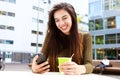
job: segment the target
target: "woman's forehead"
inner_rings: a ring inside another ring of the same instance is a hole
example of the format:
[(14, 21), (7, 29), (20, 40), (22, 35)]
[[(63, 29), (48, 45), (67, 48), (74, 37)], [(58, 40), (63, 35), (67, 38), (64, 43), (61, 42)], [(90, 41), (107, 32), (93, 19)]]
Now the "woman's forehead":
[(61, 18), (61, 17), (70, 15), (66, 10), (62, 9), (59, 10), (54, 13), (54, 18)]

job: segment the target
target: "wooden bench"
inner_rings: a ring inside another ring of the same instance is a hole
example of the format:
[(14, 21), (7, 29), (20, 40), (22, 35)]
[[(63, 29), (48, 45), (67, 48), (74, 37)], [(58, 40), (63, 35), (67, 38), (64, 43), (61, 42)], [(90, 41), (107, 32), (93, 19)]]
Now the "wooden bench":
[[(120, 74), (120, 60), (110, 60), (110, 65), (111, 63), (112, 67), (106, 67), (104, 71), (103, 72), (103, 73), (116, 74)], [(102, 60), (93, 60), (93, 65), (94, 67), (99, 64)], [(97, 68), (93, 70), (93, 73), (99, 73), (100, 69), (98, 66)]]

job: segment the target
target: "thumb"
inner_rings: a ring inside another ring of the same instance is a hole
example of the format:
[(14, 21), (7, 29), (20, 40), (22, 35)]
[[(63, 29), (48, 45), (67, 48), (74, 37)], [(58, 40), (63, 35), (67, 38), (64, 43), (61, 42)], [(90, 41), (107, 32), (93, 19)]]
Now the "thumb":
[(38, 55), (35, 55), (34, 59), (33, 57), (33, 62), (37, 62), (36, 61), (38, 57)]

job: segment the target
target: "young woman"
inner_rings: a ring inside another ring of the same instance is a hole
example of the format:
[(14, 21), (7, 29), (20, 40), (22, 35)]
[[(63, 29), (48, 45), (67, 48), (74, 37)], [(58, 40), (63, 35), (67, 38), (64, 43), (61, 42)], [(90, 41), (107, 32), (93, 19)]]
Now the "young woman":
[[(91, 35), (87, 32), (78, 32), (77, 19), (77, 17), (74, 9), (72, 5), (68, 3), (59, 3), (55, 5), (54, 5), (52, 9), (51, 9), (49, 13), (48, 28), (47, 33), (44, 44), (41, 51), (47, 58), (48, 60), (45, 62), (41, 64), (37, 65), (36, 61), (38, 57), (39, 56), (35, 56), (33, 60), (32, 67), (32, 71), (35, 73), (44, 73), (50, 71), (55, 72), (59, 71), (59, 68), (63, 70), (61, 71), (65, 73), (63, 74), (69, 74), (73, 75), (76, 74), (80, 74), (91, 73), (93, 69), (92, 62), (92, 50)], [(64, 63), (58, 67), (58, 57), (70, 57), (73, 53), (74, 55), (72, 58), (72, 62), (68, 62)], [(48, 66), (45, 66), (46, 65)]]

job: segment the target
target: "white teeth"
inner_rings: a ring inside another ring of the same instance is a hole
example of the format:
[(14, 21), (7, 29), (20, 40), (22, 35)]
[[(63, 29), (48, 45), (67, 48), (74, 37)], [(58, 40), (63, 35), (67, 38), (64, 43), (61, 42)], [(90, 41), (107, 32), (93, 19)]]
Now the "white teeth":
[(60, 28), (64, 30), (67, 29), (67, 25), (66, 27), (65, 25)]
[(65, 30), (66, 29), (68, 28), (66, 27), (61, 27), (61, 29)]
[(64, 29), (67, 27), (62, 27)]

